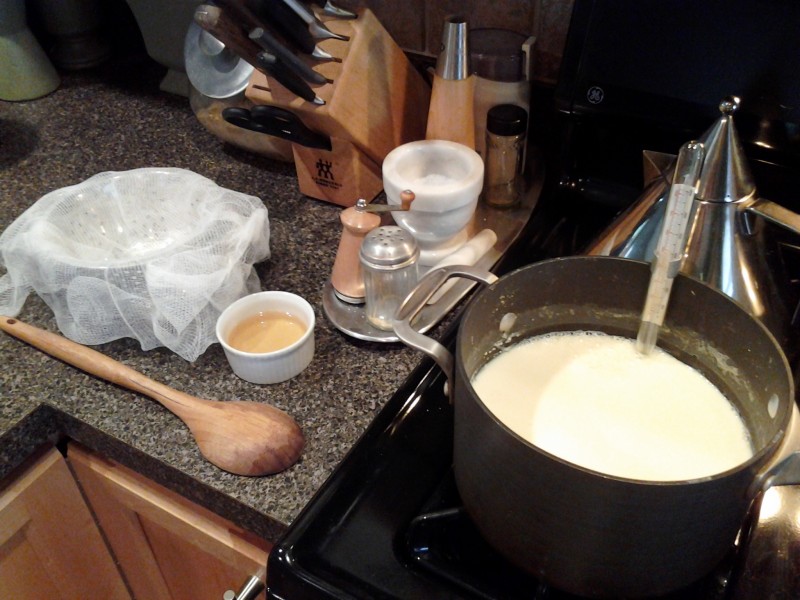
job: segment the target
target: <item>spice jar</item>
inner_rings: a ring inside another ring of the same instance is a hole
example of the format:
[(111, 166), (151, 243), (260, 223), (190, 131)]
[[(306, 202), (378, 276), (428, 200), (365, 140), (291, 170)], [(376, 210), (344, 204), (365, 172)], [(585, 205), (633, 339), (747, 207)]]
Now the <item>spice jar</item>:
[(366, 318), (374, 326), (382, 330), (392, 330), (394, 316), (401, 303), (417, 283), (419, 248), (415, 239), (410, 233), (397, 226), (383, 226), (370, 231), (363, 240), (360, 251), (360, 258), (365, 286)]
[(520, 197), (522, 164), (527, 126), (527, 112), (521, 107), (511, 104), (503, 104), (492, 107), (487, 114), (486, 150), (485, 165), (484, 198), (487, 204), (497, 207), (510, 207), (516, 205)]

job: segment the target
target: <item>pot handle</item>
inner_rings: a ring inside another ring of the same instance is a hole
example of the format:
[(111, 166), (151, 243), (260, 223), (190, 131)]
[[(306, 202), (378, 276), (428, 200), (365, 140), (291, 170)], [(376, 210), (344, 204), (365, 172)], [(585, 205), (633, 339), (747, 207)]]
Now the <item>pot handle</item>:
[(425, 306), (430, 298), (452, 277), (464, 277), (489, 286), (498, 280), (497, 276), (485, 270), (470, 266), (460, 265), (451, 265), (431, 270), (419, 280), (416, 286), (404, 300), (396, 312), (393, 326), (395, 334), (407, 345), (428, 355), (437, 363), (444, 373), (447, 379), (446, 393), (452, 402), (454, 366), (453, 354), (444, 346), (435, 340), (416, 331), (412, 326), (412, 322)]
[(758, 491), (765, 491), (771, 487), (789, 485), (800, 485), (800, 451), (795, 451), (766, 472), (758, 479)]
[[(800, 490), (797, 486), (800, 481), (800, 416), (797, 407), (793, 407), (793, 413), (786, 440), (779, 451), (777, 459), (754, 482), (750, 490), (752, 500), (746, 523), (741, 532), (739, 556), (735, 570), (737, 576), (733, 579), (731, 593), (727, 596), (734, 600), (759, 600), (766, 597), (796, 597), (800, 587), (800, 573), (797, 566), (786, 560), (787, 547), (795, 543), (797, 536), (796, 516), (800, 507)], [(762, 515), (764, 492), (775, 486), (770, 505), (779, 507), (777, 511), (772, 508)]]
[(774, 458), (755, 479), (748, 490), (748, 497), (753, 498), (757, 496), (759, 492), (764, 492), (771, 487), (787, 485), (800, 485), (800, 411), (797, 406), (793, 405), (791, 415), (784, 439)]

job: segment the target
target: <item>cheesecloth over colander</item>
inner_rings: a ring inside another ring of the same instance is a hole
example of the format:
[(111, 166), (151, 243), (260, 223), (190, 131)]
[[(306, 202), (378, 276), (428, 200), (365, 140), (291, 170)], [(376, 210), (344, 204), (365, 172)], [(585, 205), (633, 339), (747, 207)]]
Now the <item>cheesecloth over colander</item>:
[(222, 310), (241, 296), (261, 289), (253, 264), (270, 257), (268, 211), (259, 198), (228, 190), (193, 172), (175, 168), (148, 168), (128, 171), (100, 173), (79, 184), (51, 192), (38, 200), (0, 235), (0, 263), (7, 271), (0, 279), (0, 315), (17, 316), (30, 292), (35, 291), (53, 310), (61, 333), (79, 343), (93, 345), (124, 337), (136, 338), (144, 351), (164, 345), (188, 361), (194, 361), (215, 340), (215, 323)]

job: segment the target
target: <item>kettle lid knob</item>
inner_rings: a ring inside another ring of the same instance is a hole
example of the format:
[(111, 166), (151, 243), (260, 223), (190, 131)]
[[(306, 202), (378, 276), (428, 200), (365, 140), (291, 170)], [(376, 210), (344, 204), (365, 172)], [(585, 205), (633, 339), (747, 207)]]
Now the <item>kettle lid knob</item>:
[(738, 202), (754, 196), (756, 191), (755, 184), (734, 124), (733, 116), (740, 106), (740, 99), (735, 96), (728, 96), (721, 101), (719, 105), (721, 116), (703, 135), (700, 140), (705, 145), (705, 159), (699, 180), (697, 198), (709, 202)]
[(734, 96), (727, 96), (720, 102), (719, 107), (719, 111), (724, 115), (733, 115), (738, 109), (741, 103), (740, 97)]

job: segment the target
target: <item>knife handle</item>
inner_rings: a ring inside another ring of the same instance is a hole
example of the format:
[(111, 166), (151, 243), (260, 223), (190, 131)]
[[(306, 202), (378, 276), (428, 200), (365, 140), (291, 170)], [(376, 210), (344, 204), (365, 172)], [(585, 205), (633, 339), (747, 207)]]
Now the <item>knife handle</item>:
[(269, 123), (273, 127), (290, 136), (290, 140), (306, 147), (330, 151), (332, 150), (331, 140), (329, 136), (308, 128), (298, 116), (290, 110), (272, 105), (256, 105), (251, 110), (251, 116), (254, 121), (261, 123)]
[(245, 0), (215, 0), (215, 3), (221, 6), (226, 13), (238, 24), (241, 30), (247, 32), (257, 27), (263, 27), (257, 16), (252, 12), (245, 2)]
[(216, 38), (238, 56), (260, 70), (259, 62), (257, 57), (260, 50), (259, 46), (247, 37), (239, 26), (231, 19), (229, 15), (218, 6), (210, 5), (199, 5), (194, 14), (194, 19), (197, 24)]
[[(324, 77), (317, 73), (297, 57), (278, 40), (268, 32), (258, 16), (251, 11), (244, 0), (217, 0), (231, 16), (247, 33), (250, 40), (260, 48), (274, 55), (290, 69), (294, 71), (304, 79), (313, 83), (324, 84), (328, 82)], [(256, 38), (251, 34), (257, 31)]]
[(269, 53), (273, 54), (291, 68), (300, 76), (307, 81), (311, 83), (322, 84), (329, 83), (325, 77), (315, 71), (308, 65), (290, 51), (284, 46), (273, 36), (267, 31), (261, 27), (255, 27), (249, 34), (249, 38), (253, 40)]
[(309, 55), (313, 54), (316, 47), (316, 42), (299, 16), (280, 0), (249, 0), (249, 4), (258, 18), (259, 17), (275, 31), (281, 35), (287, 42), (298, 50)]

